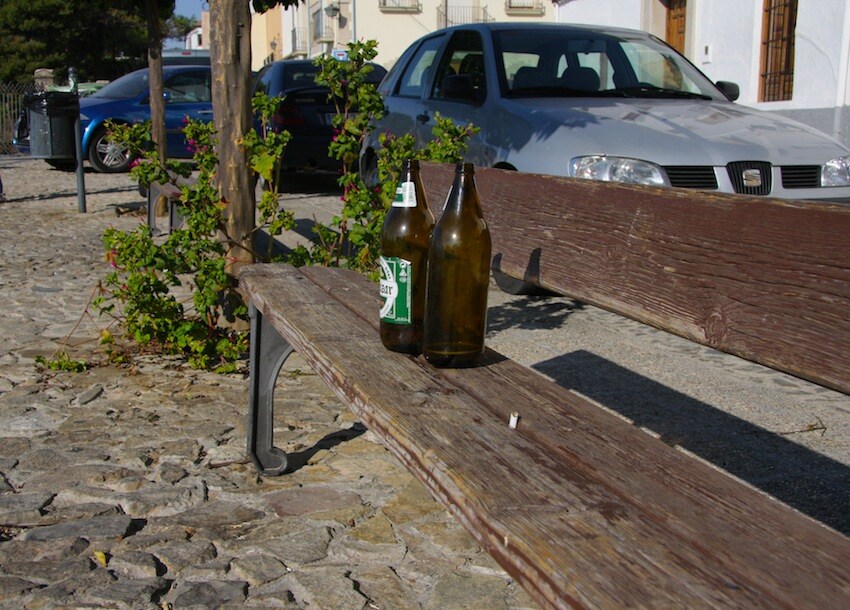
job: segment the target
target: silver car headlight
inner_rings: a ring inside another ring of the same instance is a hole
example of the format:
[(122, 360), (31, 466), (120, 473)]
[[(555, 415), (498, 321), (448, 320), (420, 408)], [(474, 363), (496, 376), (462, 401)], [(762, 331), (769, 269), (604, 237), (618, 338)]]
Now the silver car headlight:
[(821, 171), (821, 185), (825, 187), (846, 186), (850, 185), (850, 156), (845, 156), (832, 159), (822, 166)]
[(599, 155), (572, 158), (569, 164), (569, 175), (573, 177), (596, 180), (659, 186), (670, 186), (670, 182), (661, 167), (655, 164), (637, 159)]

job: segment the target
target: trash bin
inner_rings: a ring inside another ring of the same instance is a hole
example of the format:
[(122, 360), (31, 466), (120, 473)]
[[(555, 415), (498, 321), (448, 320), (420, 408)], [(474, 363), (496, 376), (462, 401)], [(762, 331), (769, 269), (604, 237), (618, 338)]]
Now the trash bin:
[(52, 91), (44, 91), (29, 94), (24, 98), (28, 118), (30, 155), (35, 158), (48, 159), (76, 159), (75, 134), (75, 122), (79, 115), (79, 96), (75, 93)]

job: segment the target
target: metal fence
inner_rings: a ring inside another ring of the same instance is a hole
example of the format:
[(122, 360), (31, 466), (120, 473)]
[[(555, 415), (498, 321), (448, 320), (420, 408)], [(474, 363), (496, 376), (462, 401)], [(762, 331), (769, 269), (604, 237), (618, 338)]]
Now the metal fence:
[(24, 96), (26, 92), (33, 90), (34, 86), (33, 84), (4, 83), (0, 82), (0, 154), (11, 154), (15, 152), (12, 143), (15, 124), (20, 113), (24, 106)]

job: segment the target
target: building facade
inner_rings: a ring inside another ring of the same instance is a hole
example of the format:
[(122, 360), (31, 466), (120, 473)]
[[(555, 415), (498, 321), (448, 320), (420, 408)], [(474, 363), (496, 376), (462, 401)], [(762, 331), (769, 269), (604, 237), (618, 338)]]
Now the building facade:
[(257, 69), (268, 61), (293, 57), (313, 57), (345, 48), (348, 42), (373, 39), (379, 41), (377, 62), (389, 69), (409, 45), (421, 36), (446, 26), (478, 22), (519, 20), (554, 21), (555, 7), (550, 0), (308, 0), (286, 10), (279, 7), (260, 15), (255, 15), (252, 22), (253, 68)]
[(741, 91), (739, 103), (788, 116), (819, 129), (850, 146), (850, 83), (848, 77), (850, 46), (850, 0), (603, 0), (557, 0), (555, 19), (560, 22), (589, 23), (632, 28), (649, 31), (678, 49), (714, 81), (725, 80), (738, 83)]
[[(739, 103), (768, 111), (777, 112), (817, 128), (850, 147), (850, 0), (588, 0), (310, 0), (285, 10), (279, 6), (252, 19), (252, 68), (256, 70), (271, 61), (294, 57), (313, 57), (345, 48), (350, 41), (374, 39), (379, 42), (377, 62), (389, 69), (408, 45), (422, 35), (448, 25), (487, 21), (547, 21), (594, 24), (639, 29), (653, 33), (681, 52), (713, 80), (734, 81), (740, 86)], [(203, 40), (209, 40), (208, 29), (203, 32)]]

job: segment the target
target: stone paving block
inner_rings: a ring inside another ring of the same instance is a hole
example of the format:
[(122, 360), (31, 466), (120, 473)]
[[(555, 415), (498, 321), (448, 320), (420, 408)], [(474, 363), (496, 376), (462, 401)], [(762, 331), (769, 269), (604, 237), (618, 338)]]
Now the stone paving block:
[(295, 571), (286, 577), (296, 601), (308, 607), (341, 610), (362, 610), (368, 599), (355, 589), (355, 582), (335, 568), (331, 567), (322, 567), (310, 568), (306, 567)]
[(449, 608), (479, 608), (491, 610), (508, 610), (508, 582), (504, 579), (491, 576), (483, 576), (472, 574), (463, 574), (455, 572), (447, 575), (438, 580), (430, 596), (423, 605), (423, 610), (445, 610)]
[(325, 486), (313, 486), (275, 492), (266, 495), (264, 499), (272, 508), (277, 516), (281, 517), (302, 515), (331, 510), (337, 510), (341, 507), (361, 506), (362, 502), (360, 496), (355, 493), (336, 490)]
[(119, 506), (100, 502), (87, 502), (79, 504), (73, 504), (55, 508), (48, 506), (44, 514), (39, 521), (37, 525), (49, 525), (64, 522), (110, 515), (120, 514), (121, 510)]
[(107, 568), (123, 579), (127, 579), (142, 580), (155, 578), (165, 573), (166, 567), (153, 555), (149, 553), (138, 551), (128, 551), (117, 553), (108, 559)]
[(179, 572), (178, 579), (180, 583), (197, 582), (207, 582), (227, 580), (245, 580), (236, 576), (231, 576), (231, 565), (232, 557), (226, 557), (219, 555), (212, 560), (200, 564), (187, 567)]
[(173, 607), (188, 610), (206, 610), (210, 608), (237, 607), (246, 600), (248, 589), (248, 583), (241, 581), (219, 581), (215, 582), (209, 582), (187, 583), (173, 592)]
[(328, 552), (328, 547), (332, 538), (329, 528), (322, 526), (296, 532), (280, 538), (275, 538), (256, 542), (255, 546), (270, 555), (277, 558), (289, 567), (293, 567), (313, 563), (327, 556)]
[(287, 610), (303, 610), (304, 606), (298, 603), (290, 589), (289, 581), (286, 576), (263, 585), (249, 587), (249, 596), (245, 603), (246, 607), (255, 608), (277, 608)]
[(21, 596), (31, 591), (42, 588), (42, 585), (31, 580), (15, 576), (0, 575), (0, 603), (14, 603), (21, 598)]
[(52, 499), (53, 495), (49, 493), (5, 493), (0, 495), (0, 524), (10, 526), (25, 526), (37, 523), (41, 517), (43, 509)]
[(165, 483), (174, 484), (182, 480), (188, 476), (188, 472), (183, 468), (175, 464), (165, 462), (160, 465), (159, 470), (159, 478)]
[(268, 555), (260, 554), (251, 554), (233, 560), (230, 565), (230, 569), (233, 575), (238, 578), (246, 581), (253, 587), (271, 582), (283, 576), (288, 573), (287, 566), (281, 561)]
[(354, 568), (349, 578), (357, 583), (357, 590), (369, 599), (370, 603), (375, 607), (383, 609), (404, 610), (420, 610), (421, 606), (415, 597), (412, 588), (406, 588), (402, 580), (393, 570), (386, 566), (371, 566), (364, 568)]
[(15, 562), (25, 558), (30, 561), (54, 560), (66, 560), (82, 554), (89, 548), (89, 541), (81, 537), (72, 538), (58, 539), (38, 542), (34, 541), (12, 540), (5, 541), (0, 544), (0, 566), (9, 563)]
[(243, 504), (230, 501), (219, 501), (211, 500), (185, 511), (158, 519), (157, 522), (164, 524), (177, 524), (188, 527), (197, 528), (206, 528), (218, 531), (224, 531), (229, 527), (259, 520), (266, 516), (264, 512)]
[(84, 537), (90, 540), (109, 539), (122, 539), (130, 533), (132, 525), (132, 519), (126, 515), (109, 515), (105, 516), (34, 528), (24, 532), (21, 539), (31, 541), (42, 541)]
[(160, 605), (154, 601), (162, 594), (168, 591), (171, 583), (163, 578), (133, 579), (120, 578), (117, 582), (104, 586), (91, 587), (76, 596), (84, 604), (100, 608), (112, 608), (124, 610), (161, 609)]
[(13, 562), (8, 562), (3, 565), (4, 572), (27, 579), (45, 586), (76, 578), (85, 573), (94, 570), (95, 566), (91, 560), (86, 557), (77, 557), (75, 558), (66, 558), (55, 560), (29, 561), (23, 558)]
[(153, 547), (149, 550), (167, 569), (167, 574), (170, 578), (185, 568), (210, 561), (218, 555), (215, 546), (207, 542), (177, 541), (172, 543), (166, 543)]

